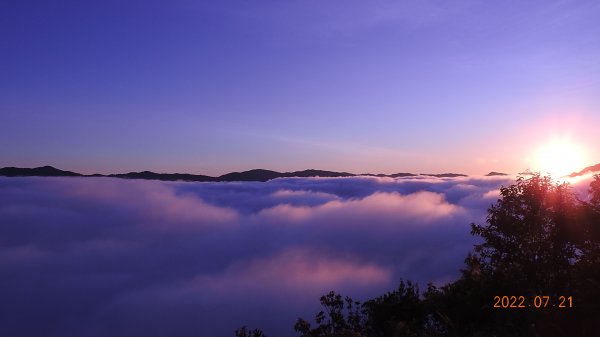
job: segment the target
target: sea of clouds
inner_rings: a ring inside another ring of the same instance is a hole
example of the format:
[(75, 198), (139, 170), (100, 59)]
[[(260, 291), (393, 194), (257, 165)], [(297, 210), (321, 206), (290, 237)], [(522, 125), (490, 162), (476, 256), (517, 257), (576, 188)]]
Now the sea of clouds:
[[(294, 336), (292, 328), (299, 315), (310, 319), (319, 309), (318, 296), (331, 290), (363, 300), (394, 289), (401, 278), (417, 281), (424, 289), (429, 281), (440, 286), (457, 278), (464, 259), (478, 239), (470, 235), (470, 222), (484, 223), (487, 208), (499, 198), (499, 187), (513, 184), (514, 177), (499, 176), (443, 179), (422, 177), (397, 179), (368, 177), (334, 178), (286, 178), (263, 182), (193, 183), (93, 178), (0, 178), (0, 336), (90, 337), (113, 336), (233, 336), (233, 330), (242, 325), (263, 328), (269, 336)], [(584, 192), (589, 180), (577, 183), (574, 187)]]

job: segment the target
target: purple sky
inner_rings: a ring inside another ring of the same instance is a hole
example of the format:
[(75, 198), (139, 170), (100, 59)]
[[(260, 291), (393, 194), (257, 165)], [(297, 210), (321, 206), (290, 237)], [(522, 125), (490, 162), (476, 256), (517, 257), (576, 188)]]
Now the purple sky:
[(555, 137), (567, 137), (585, 148), (589, 164), (596, 164), (600, 155), (596, 126), (600, 125), (600, 4), (596, 1), (420, 1), (203, 1), (179, 0), (177, 1), (1, 1), (0, 11), (0, 166), (27, 166), (52, 165), (89, 174), (141, 170), (214, 174), (259, 167), (284, 171), (315, 168), (356, 172), (460, 172), (478, 175), (492, 170), (518, 172), (531, 166), (530, 157), (535, 148)]
[[(83, 173), (113, 173), (145, 170), (216, 175), (255, 168), (289, 171), (313, 168), (360, 173), (431, 173), (454, 172), (478, 175), (466, 178), (285, 178), (266, 182), (184, 183), (96, 178), (0, 178), (0, 335), (25, 337), (228, 336), (239, 326), (263, 327), (269, 336), (290, 336), (297, 316), (309, 318), (318, 311), (318, 296), (332, 289), (362, 300), (395, 288), (400, 278), (443, 284), (455, 278), (475, 240), (469, 233), (469, 223), (484, 221), (487, 208), (497, 199), (499, 186), (513, 183), (513, 177), (481, 177), (490, 170), (514, 173), (536, 167), (535, 151), (566, 140), (582, 153), (581, 163), (588, 165), (600, 163), (600, 3), (596, 1), (408, 1), (308, 0), (304, 1), (180, 0), (24, 1), (0, 0), (0, 167), (50, 165)], [(573, 183), (581, 193), (589, 177)]]

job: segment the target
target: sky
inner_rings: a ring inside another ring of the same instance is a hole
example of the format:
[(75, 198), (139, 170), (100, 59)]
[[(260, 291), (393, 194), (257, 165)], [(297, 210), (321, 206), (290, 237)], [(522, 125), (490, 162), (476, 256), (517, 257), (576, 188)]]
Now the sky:
[[(527, 169), (560, 168), (562, 172), (600, 162), (600, 3), (593, 1), (484, 1), (232, 0), (212, 1), (178, 0), (32, 1), (0, 0), (0, 166), (32, 167), (46, 165), (82, 173), (116, 173), (146, 170), (214, 175), (257, 168), (291, 171), (311, 168), (359, 173), (464, 173), (472, 176), (449, 179), (422, 177), (281, 178), (265, 182), (194, 183), (87, 178), (0, 177), (0, 336), (141, 336), (231, 336), (239, 326), (262, 327), (269, 336), (290, 336), (297, 317), (311, 318), (319, 310), (318, 297), (331, 289), (362, 300), (393, 290), (401, 278), (442, 285), (457, 279), (464, 259), (478, 239), (470, 235), (469, 223), (484, 223), (487, 208), (497, 200), (500, 187), (514, 183), (514, 176), (482, 177), (490, 171), (517, 173)], [(573, 188), (584, 198), (589, 176), (573, 181)]]
[(0, 3), (0, 166), (52, 166), (84, 173), (110, 173), (145, 170), (219, 175), (227, 172), (258, 168), (289, 171), (313, 168), (363, 173), (392, 173), (399, 172), (484, 174), (492, 170), (516, 173), (535, 166), (534, 151), (556, 138), (568, 139), (582, 149), (584, 166), (600, 162), (597, 127), (600, 123), (600, 3), (596, 1), (358, 1), (354, 0), (260, 1), (195, 1), (191, 0), (147, 1), (4, 1)]

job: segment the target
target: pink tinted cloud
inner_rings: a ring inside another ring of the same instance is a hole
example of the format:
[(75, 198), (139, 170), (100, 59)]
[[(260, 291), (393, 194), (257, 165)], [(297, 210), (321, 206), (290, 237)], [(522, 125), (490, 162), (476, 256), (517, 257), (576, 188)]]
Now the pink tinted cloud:
[[(0, 267), (9, 277), (0, 279), (0, 294), (11, 307), (0, 319), (5, 335), (83, 336), (176, 335), (173, 331), (186, 331), (180, 335), (198, 335), (199, 329), (212, 336), (226, 336), (242, 324), (263, 327), (276, 335), (288, 335), (301, 307), (312, 313), (320, 295), (331, 289), (363, 300), (392, 289), (399, 277), (424, 282), (455, 278), (466, 254), (474, 243), (467, 225), (481, 215), (493, 200), (481, 197), (506, 181), (498, 179), (368, 179), (364, 178), (278, 179), (264, 183), (178, 183), (95, 178), (0, 178)], [(50, 297), (61, 301), (46, 301)], [(272, 322), (282, 322), (280, 328)]]
[(314, 207), (304, 206), (294, 206), (287, 204), (282, 204), (269, 208), (261, 210), (257, 216), (257, 222), (274, 223), (322, 222), (335, 223), (361, 223), (370, 224), (374, 218), (381, 224), (401, 224), (406, 227), (415, 224), (424, 224), (463, 213), (462, 207), (448, 203), (443, 194), (424, 191), (403, 195), (397, 192), (377, 192), (363, 198), (346, 200), (334, 200)]
[(390, 282), (392, 275), (391, 271), (374, 263), (363, 261), (356, 257), (336, 257), (302, 248), (291, 248), (272, 256), (252, 259), (236, 263), (221, 274), (206, 276), (198, 276), (179, 290), (187, 294), (200, 292), (217, 293), (243, 293), (255, 291), (263, 291), (294, 294), (290, 296), (303, 297), (305, 293), (319, 294), (332, 289), (337, 289), (379, 286)]
[(140, 223), (149, 228), (160, 230), (189, 230), (202, 229), (207, 227), (230, 228), (238, 222), (239, 216), (235, 209), (215, 206), (208, 204), (198, 197), (190, 193), (176, 193), (176, 185), (168, 183), (159, 183), (155, 181), (131, 180), (126, 180), (106, 178), (76, 178), (74, 179), (65, 179), (60, 182), (61, 192), (69, 196), (98, 203), (117, 205), (121, 208), (127, 208), (133, 214), (141, 218)]
[(314, 197), (324, 199), (331, 199), (329, 200), (339, 199), (339, 197), (334, 194), (322, 192), (306, 190), (297, 190), (283, 189), (279, 189), (271, 194), (271, 196), (277, 198), (300, 197)]
[(492, 190), (485, 192), (482, 196), (482, 198), (485, 199), (494, 200), (494, 201), (500, 197), (500, 190), (498, 189), (494, 189), (496, 190)]

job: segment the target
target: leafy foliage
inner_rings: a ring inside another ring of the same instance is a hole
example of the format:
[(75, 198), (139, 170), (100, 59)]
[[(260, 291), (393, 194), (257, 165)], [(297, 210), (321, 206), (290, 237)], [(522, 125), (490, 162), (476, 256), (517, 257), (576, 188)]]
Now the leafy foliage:
[(259, 329), (249, 330), (246, 326), (242, 326), (242, 327), (236, 330), (235, 332), (235, 336), (238, 337), (267, 337), (263, 332), (263, 331)]
[(572, 265), (577, 259), (576, 248), (569, 227), (576, 222), (577, 200), (567, 184), (554, 184), (550, 178), (535, 175), (528, 179), (519, 178), (516, 184), (501, 189), (501, 199), (488, 210), (487, 226), (472, 224), (472, 233), (481, 237), (486, 241), (475, 247), (475, 252), (486, 272), (502, 286), (503, 293), (531, 295), (564, 293), (570, 286), (570, 273)]
[(298, 319), (294, 327), (295, 331), (301, 334), (302, 337), (340, 337), (344, 336), (353, 337), (358, 337), (363, 336), (364, 326), (364, 318), (360, 308), (360, 302), (355, 301), (348, 297), (343, 298), (343, 296), (332, 291), (320, 298), (320, 302), (323, 308), (315, 317), (315, 321), (317, 325), (314, 329), (309, 322), (301, 318)]
[(364, 304), (365, 310), (367, 317), (367, 329), (370, 336), (391, 336), (395, 335), (410, 336), (418, 336), (422, 329), (426, 318), (426, 311), (423, 303), (420, 298), (418, 286), (409, 281), (405, 282), (401, 279), (398, 289), (379, 297), (369, 301)]

